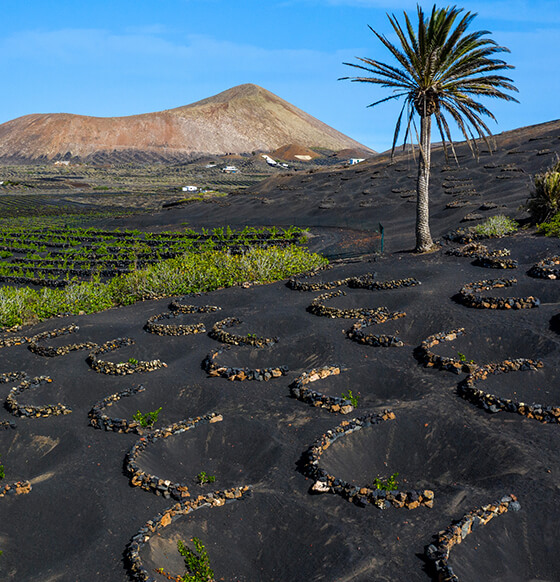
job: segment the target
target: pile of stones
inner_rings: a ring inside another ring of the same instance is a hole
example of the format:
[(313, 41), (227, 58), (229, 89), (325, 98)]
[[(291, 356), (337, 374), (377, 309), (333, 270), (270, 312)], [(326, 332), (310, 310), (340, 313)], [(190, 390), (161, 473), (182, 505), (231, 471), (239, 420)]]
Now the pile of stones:
[(167, 366), (167, 364), (158, 359), (147, 361), (138, 361), (137, 363), (127, 362), (122, 362), (116, 363), (99, 359), (98, 356), (118, 349), (122, 347), (131, 345), (135, 343), (132, 338), (116, 338), (105, 343), (98, 347), (89, 354), (87, 361), (90, 366), (94, 371), (110, 375), (126, 375), (135, 373), (150, 372)]
[(93, 349), (99, 345), (94, 342), (86, 342), (70, 344), (58, 347), (46, 346), (39, 345), (39, 341), (46, 339), (53, 338), (79, 331), (79, 326), (72, 324), (71, 325), (50, 331), (43, 332), (32, 337), (29, 342), (28, 349), (37, 355), (45, 357), (55, 357), (65, 355), (73, 351), (85, 349)]
[(216, 413), (211, 413), (204, 416), (184, 420), (173, 424), (165, 428), (155, 430), (140, 438), (133, 446), (125, 458), (125, 469), (130, 478), (131, 485), (154, 493), (167, 499), (171, 497), (179, 500), (191, 496), (186, 485), (162, 479), (156, 475), (148, 474), (141, 469), (137, 461), (142, 452), (151, 444), (157, 440), (166, 438), (190, 430), (201, 424), (219, 422), (223, 420), (222, 416)]
[(231, 381), (242, 381), (246, 380), (267, 381), (273, 378), (277, 378), (286, 375), (288, 371), (288, 366), (282, 366), (257, 369), (220, 366), (215, 361), (218, 355), (224, 352), (224, 349), (219, 349), (208, 354), (202, 363), (202, 369), (211, 377), (223, 377)]
[(290, 289), (300, 291), (316, 291), (333, 289), (347, 284), (350, 279), (350, 277), (342, 279), (325, 282), (312, 282), (302, 281), (298, 279), (294, 278), (290, 278), (286, 284)]
[(472, 227), (469, 228), (459, 228), (456, 230), (448, 233), (443, 236), (444, 239), (452, 242), (456, 242), (462, 244), (466, 244), (471, 243), (475, 241), (493, 238), (502, 238), (498, 235), (494, 235), (474, 234)]
[(16, 346), (22, 345), (30, 342), (34, 338), (23, 336), (11, 336), (13, 337), (8, 337), (0, 339), (0, 348)]
[(515, 495), (511, 494), (503, 497), (494, 503), (483, 506), (468, 513), (435, 536), (435, 542), (427, 546), (425, 550), (425, 556), (435, 571), (439, 582), (459, 582), (459, 578), (455, 574), (448, 562), (450, 552), (453, 547), (461, 542), (478, 527), (486, 524), (495, 517), (510, 511), (519, 511), (520, 505)]
[[(468, 257), (475, 257), (479, 255), (488, 253), (488, 250), (487, 246), (477, 242), (471, 242), (459, 248), (450, 249), (446, 251), (446, 254), (451, 256)], [(506, 256), (511, 253), (505, 249), (502, 251), (491, 251), (494, 253), (501, 253), (497, 256)]]
[(169, 310), (185, 314), (204, 313), (208, 313), (215, 312), (221, 310), (221, 307), (210, 305), (199, 306), (181, 303), (177, 300), (173, 300), (169, 305)]
[(157, 582), (149, 571), (144, 565), (140, 556), (141, 549), (149, 542), (152, 535), (160, 533), (163, 529), (172, 523), (179, 517), (190, 513), (195, 510), (205, 507), (220, 507), (235, 500), (239, 500), (249, 495), (252, 489), (248, 486), (242, 486), (223, 491), (218, 491), (204, 495), (200, 495), (196, 499), (180, 501), (148, 521), (132, 538), (126, 549), (125, 555), (132, 577), (136, 580), (143, 582)]
[(392, 335), (367, 333), (365, 329), (374, 325), (380, 324), (390, 320), (395, 320), (406, 316), (406, 312), (397, 312), (391, 313), (387, 310), (376, 313), (374, 316), (364, 319), (358, 320), (346, 333), (348, 338), (359, 343), (376, 347), (401, 347), (405, 345), (402, 340), (396, 336)]
[(461, 208), (470, 204), (470, 201), (461, 199), (457, 199), (447, 203), (445, 207), (447, 209)]
[(456, 358), (440, 356), (431, 351), (432, 348), (442, 342), (453, 341), (459, 336), (463, 335), (465, 332), (464, 328), (460, 328), (438, 333), (427, 337), (415, 351), (415, 355), (424, 366), (429, 368), (434, 367), (443, 370), (450, 371), (456, 374), (463, 372), (468, 374), (472, 372), (477, 368), (477, 364), (471, 361), (469, 362)]
[(473, 262), (474, 265), (486, 268), (505, 269), (514, 269), (518, 267), (518, 262), (514, 259), (508, 259), (503, 257), (495, 256), (489, 253), (488, 255), (482, 255), (476, 256)]
[(0, 497), (19, 495), (29, 494), (32, 488), (30, 481), (18, 481), (13, 483), (7, 484), (1, 487), (0, 488)]
[(488, 268), (511, 269), (517, 268), (518, 264), (516, 260), (509, 259), (510, 251), (507, 249), (489, 250), (485, 245), (475, 242), (471, 242), (459, 249), (448, 250), (446, 254), (455, 256), (470, 257), (474, 259), (473, 264), (477, 266)]
[(532, 277), (554, 280), (560, 279), (560, 256), (555, 256), (543, 259), (529, 269), (527, 274)]
[(322, 294), (315, 298), (307, 308), (307, 311), (315, 315), (333, 318), (338, 318), (355, 319), (375, 315), (386, 310), (384, 307), (378, 308), (368, 308), (342, 309), (326, 306), (323, 302), (334, 297), (345, 296), (346, 294), (343, 290), (336, 291)]
[(560, 406), (554, 406), (534, 403), (528, 404), (510, 399), (498, 397), (499, 396), (484, 391), (476, 387), (476, 383), (487, 378), (489, 374), (507, 373), (513, 371), (522, 371), (535, 370), (543, 367), (543, 362), (538, 360), (523, 359), (506, 360), (498, 364), (488, 364), (477, 369), (458, 385), (458, 394), (462, 397), (490, 413), (497, 413), (503, 411), (514, 413), (545, 423), (560, 423)]
[(13, 372), (9, 372), (0, 374), (0, 383), (8, 383), (14, 381), (26, 379), (29, 377), (25, 371), (15, 371)]
[(158, 322), (166, 320), (168, 321), (181, 316), (184, 313), (177, 311), (173, 312), (167, 312), (155, 315), (149, 318), (144, 327), (147, 332), (162, 336), (165, 335), (176, 336), (191, 335), (201, 333), (205, 333), (206, 329), (203, 323), (191, 324), (163, 324)]
[(251, 333), (245, 336), (231, 333), (225, 330), (224, 328), (242, 324), (242, 322), (239, 318), (229, 317), (215, 323), (209, 334), (210, 337), (220, 342), (235, 345), (249, 345), (260, 348), (266, 347), (278, 342), (278, 337), (271, 338), (259, 337)]
[(5, 401), (5, 406), (10, 412), (16, 416), (35, 418), (42, 417), (66, 415), (72, 412), (70, 408), (60, 403), (39, 406), (19, 404), (17, 396), (29, 389), (37, 387), (45, 384), (52, 383), (52, 379), (47, 376), (40, 376), (27, 380), (23, 380), (18, 386), (12, 387)]
[(490, 280), (483, 280), (467, 284), (460, 289), (458, 297), (459, 302), (468, 307), (483, 309), (501, 309), (505, 310), (512, 309), (526, 309), (538, 307), (540, 304), (540, 300), (534, 296), (520, 297), (508, 297), (502, 298), (496, 297), (478, 296), (474, 293), (493, 289), (511, 287), (517, 283), (517, 279), (494, 279)]
[(330, 493), (339, 495), (344, 499), (355, 504), (360, 507), (364, 507), (370, 504), (381, 509), (392, 507), (413, 509), (422, 506), (431, 508), (433, 504), (434, 494), (432, 490), (390, 491), (379, 489), (372, 485), (367, 485), (360, 487), (329, 474), (319, 467), (320, 458), (326, 449), (339, 438), (361, 429), (373, 426), (385, 421), (395, 419), (395, 414), (391, 411), (387, 410), (380, 414), (369, 413), (361, 417), (346, 421), (322, 435), (303, 453), (300, 463), (302, 473), (315, 481), (311, 488), (312, 493)]
[(353, 288), (376, 290), (388, 290), (406, 287), (411, 287), (420, 285), (420, 282), (414, 278), (409, 278), (384, 281), (374, 281), (375, 273), (368, 273), (361, 276), (349, 278), (348, 287)]
[(144, 386), (139, 385), (108, 396), (94, 404), (88, 415), (90, 425), (95, 428), (120, 433), (134, 433), (143, 435), (150, 430), (141, 426), (139, 422), (132, 420), (117, 418), (112, 418), (105, 414), (104, 410), (122, 398), (132, 396), (144, 391)]
[(354, 407), (349, 399), (335, 396), (328, 396), (307, 387), (307, 385), (318, 380), (334, 375), (338, 375), (344, 368), (339, 365), (333, 366), (325, 366), (309, 370), (298, 376), (290, 386), (290, 392), (293, 397), (314, 407), (326, 409), (334, 413), (348, 414), (354, 410)]

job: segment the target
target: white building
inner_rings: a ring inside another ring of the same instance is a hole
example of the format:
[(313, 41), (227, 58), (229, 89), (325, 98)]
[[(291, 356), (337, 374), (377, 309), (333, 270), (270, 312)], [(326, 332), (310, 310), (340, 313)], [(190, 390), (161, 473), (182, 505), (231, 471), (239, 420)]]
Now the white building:
[(231, 166), (227, 166), (222, 169), (223, 172), (226, 173), (238, 173), (239, 171), (237, 167), (232, 165)]
[(183, 192), (194, 192), (198, 191), (198, 187), (190, 185), (188, 186), (183, 186), (182, 189)]
[(355, 165), (361, 162), (365, 161), (365, 158), (350, 158), (349, 163), (351, 165)]
[(277, 162), (266, 154), (262, 154), (262, 156), (269, 165), (274, 166), (278, 165), (278, 162)]

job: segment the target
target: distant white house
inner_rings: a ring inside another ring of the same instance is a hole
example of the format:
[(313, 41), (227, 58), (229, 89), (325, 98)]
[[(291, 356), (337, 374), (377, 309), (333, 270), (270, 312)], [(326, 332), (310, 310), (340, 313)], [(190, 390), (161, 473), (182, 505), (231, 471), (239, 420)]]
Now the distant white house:
[(207, 164), (206, 163), (205, 168), (207, 168), (208, 169), (216, 167), (216, 163), (211, 162)]
[(187, 186), (183, 186), (182, 189), (183, 192), (194, 192), (198, 191), (198, 187), (196, 186), (189, 185)]
[(70, 161), (68, 160), (58, 160), (54, 162), (55, 167), (56, 166), (68, 166), (70, 165)]
[(350, 158), (349, 163), (351, 165), (355, 165), (361, 162), (365, 161), (365, 158)]
[(222, 169), (223, 172), (226, 173), (231, 174), (238, 173), (239, 171), (239, 170), (236, 166), (230, 165), (232, 166), (227, 166)]
[(262, 156), (269, 165), (274, 166), (278, 165), (278, 162), (277, 162), (266, 154), (262, 154)]

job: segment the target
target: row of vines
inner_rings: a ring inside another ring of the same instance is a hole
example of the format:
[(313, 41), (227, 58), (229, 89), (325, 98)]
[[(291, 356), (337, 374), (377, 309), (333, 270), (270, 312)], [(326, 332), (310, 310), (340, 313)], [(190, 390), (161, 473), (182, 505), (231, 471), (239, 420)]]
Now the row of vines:
[(242, 230), (233, 230), (229, 227), (204, 229), (200, 232), (188, 229), (183, 232), (169, 232), (153, 233), (134, 230), (106, 230), (95, 228), (54, 228), (8, 226), (0, 228), (0, 282), (11, 284), (28, 284), (55, 287), (62, 287), (72, 282), (109, 278), (149, 266), (164, 260), (174, 258), (187, 253), (215, 250), (227, 250), (233, 253), (241, 253), (251, 248), (284, 247), (298, 242), (302, 239), (303, 231), (297, 227), (281, 228), (260, 228), (246, 227)]

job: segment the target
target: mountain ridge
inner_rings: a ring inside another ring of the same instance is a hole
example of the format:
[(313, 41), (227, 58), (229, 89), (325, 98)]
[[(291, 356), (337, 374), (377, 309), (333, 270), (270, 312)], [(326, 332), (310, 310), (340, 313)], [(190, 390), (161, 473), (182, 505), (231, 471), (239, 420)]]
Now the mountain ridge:
[(271, 151), (291, 142), (306, 147), (319, 147), (334, 150), (357, 148), (373, 153), (371, 149), (345, 135), (263, 88), (252, 84), (243, 84), (191, 104), (161, 111), (121, 117), (97, 117), (66, 113), (28, 114), (0, 125), (0, 158), (18, 158), (30, 160), (45, 159), (50, 160), (65, 157), (87, 159), (101, 153), (127, 151), (145, 152), (160, 158), (206, 154), (246, 153), (259, 150)]

